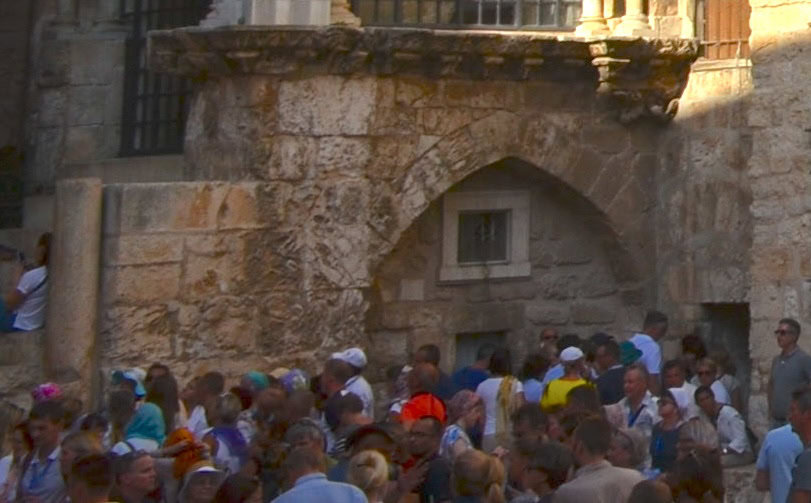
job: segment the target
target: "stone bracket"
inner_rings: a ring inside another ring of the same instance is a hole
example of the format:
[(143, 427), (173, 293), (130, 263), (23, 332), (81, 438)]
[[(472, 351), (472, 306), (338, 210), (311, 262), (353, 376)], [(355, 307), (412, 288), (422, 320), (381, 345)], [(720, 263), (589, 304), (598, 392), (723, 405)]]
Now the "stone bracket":
[(677, 101), (686, 85), (691, 63), (697, 58), (697, 44), (694, 40), (617, 37), (562, 37), (539, 33), (527, 33), (334, 26), (314, 27), (276, 26), (232, 26), (213, 29), (195, 27), (149, 32), (149, 65), (154, 71), (200, 78), (241, 74), (291, 76), (326, 74), (418, 75), (423, 77), (474, 80), (544, 80), (556, 82), (593, 82), (595, 89), (608, 105), (617, 109), (620, 121), (627, 122), (646, 115), (668, 121), (675, 114)]
[(628, 123), (642, 117), (648, 117), (664, 122), (670, 121), (678, 111), (678, 101), (686, 86), (691, 66), (697, 55), (698, 44), (695, 40), (631, 39), (615, 39), (597, 41), (590, 44), (591, 62), (598, 70), (598, 95), (607, 106), (616, 110), (619, 122)]

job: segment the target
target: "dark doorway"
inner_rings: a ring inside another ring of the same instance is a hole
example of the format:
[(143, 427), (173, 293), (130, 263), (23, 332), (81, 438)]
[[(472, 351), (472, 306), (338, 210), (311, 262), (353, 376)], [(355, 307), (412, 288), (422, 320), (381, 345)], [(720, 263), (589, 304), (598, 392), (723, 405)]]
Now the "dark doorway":
[(750, 390), (751, 362), (749, 349), (750, 316), (748, 303), (713, 303), (702, 305), (704, 321), (702, 335), (707, 347), (710, 356), (720, 351), (728, 354), (728, 372), (735, 376), (740, 384), (740, 395), (743, 402), (743, 410), (739, 411), (746, 417), (748, 406), (748, 398)]

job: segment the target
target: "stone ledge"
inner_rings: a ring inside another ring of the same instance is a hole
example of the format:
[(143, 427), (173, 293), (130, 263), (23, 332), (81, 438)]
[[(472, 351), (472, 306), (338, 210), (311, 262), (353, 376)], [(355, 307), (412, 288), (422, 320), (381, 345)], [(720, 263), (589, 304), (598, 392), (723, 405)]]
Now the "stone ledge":
[(598, 93), (623, 109), (622, 119), (631, 120), (645, 114), (670, 118), (675, 114), (678, 99), (686, 85), (691, 63), (698, 57), (696, 40), (617, 37), (584, 38), (557, 36), (542, 33), (382, 28), (259, 26), (233, 26), (214, 29), (195, 27), (150, 32), (148, 53), (151, 68), (158, 72), (182, 75), (202, 80), (215, 76), (261, 75), (295, 78), (326, 74), (341, 75), (365, 74), (382, 76), (415, 75), (433, 79), (498, 80), (518, 81), (541, 80), (556, 82), (592, 82)]

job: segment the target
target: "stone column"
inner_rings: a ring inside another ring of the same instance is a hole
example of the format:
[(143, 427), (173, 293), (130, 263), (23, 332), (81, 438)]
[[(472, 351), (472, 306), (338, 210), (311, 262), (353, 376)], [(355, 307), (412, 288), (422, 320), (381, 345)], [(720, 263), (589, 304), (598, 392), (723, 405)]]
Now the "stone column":
[(65, 179), (57, 182), (54, 209), (54, 231), (49, 261), (49, 289), (46, 323), (45, 360), (46, 374), (51, 381), (66, 385), (88, 404), (93, 390), (97, 385), (96, 362), (95, 356), (97, 333), (102, 211), (102, 184), (99, 178)]
[(580, 19), (580, 24), (576, 27), (575, 34), (578, 36), (596, 36), (609, 34), (609, 29), (603, 15), (602, 0), (583, 0), (582, 9), (582, 15)]
[(620, 36), (631, 36), (636, 37), (651, 36), (655, 35), (649, 24), (648, 16), (644, 12), (644, 0), (626, 0), (626, 5), (625, 14), (622, 18), (621, 22), (615, 29), (613, 34)]

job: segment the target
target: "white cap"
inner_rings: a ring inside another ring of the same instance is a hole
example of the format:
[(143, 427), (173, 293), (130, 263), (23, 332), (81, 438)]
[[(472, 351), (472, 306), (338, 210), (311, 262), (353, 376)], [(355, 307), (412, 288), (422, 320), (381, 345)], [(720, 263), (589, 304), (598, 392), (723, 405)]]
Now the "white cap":
[(344, 361), (357, 368), (361, 369), (365, 367), (367, 363), (367, 359), (365, 354), (362, 349), (355, 347), (339, 352), (333, 353), (331, 357), (334, 359), (338, 359)]
[(572, 362), (580, 359), (584, 357), (584, 353), (577, 347), (572, 346), (564, 349), (560, 354), (560, 360), (563, 362)]

